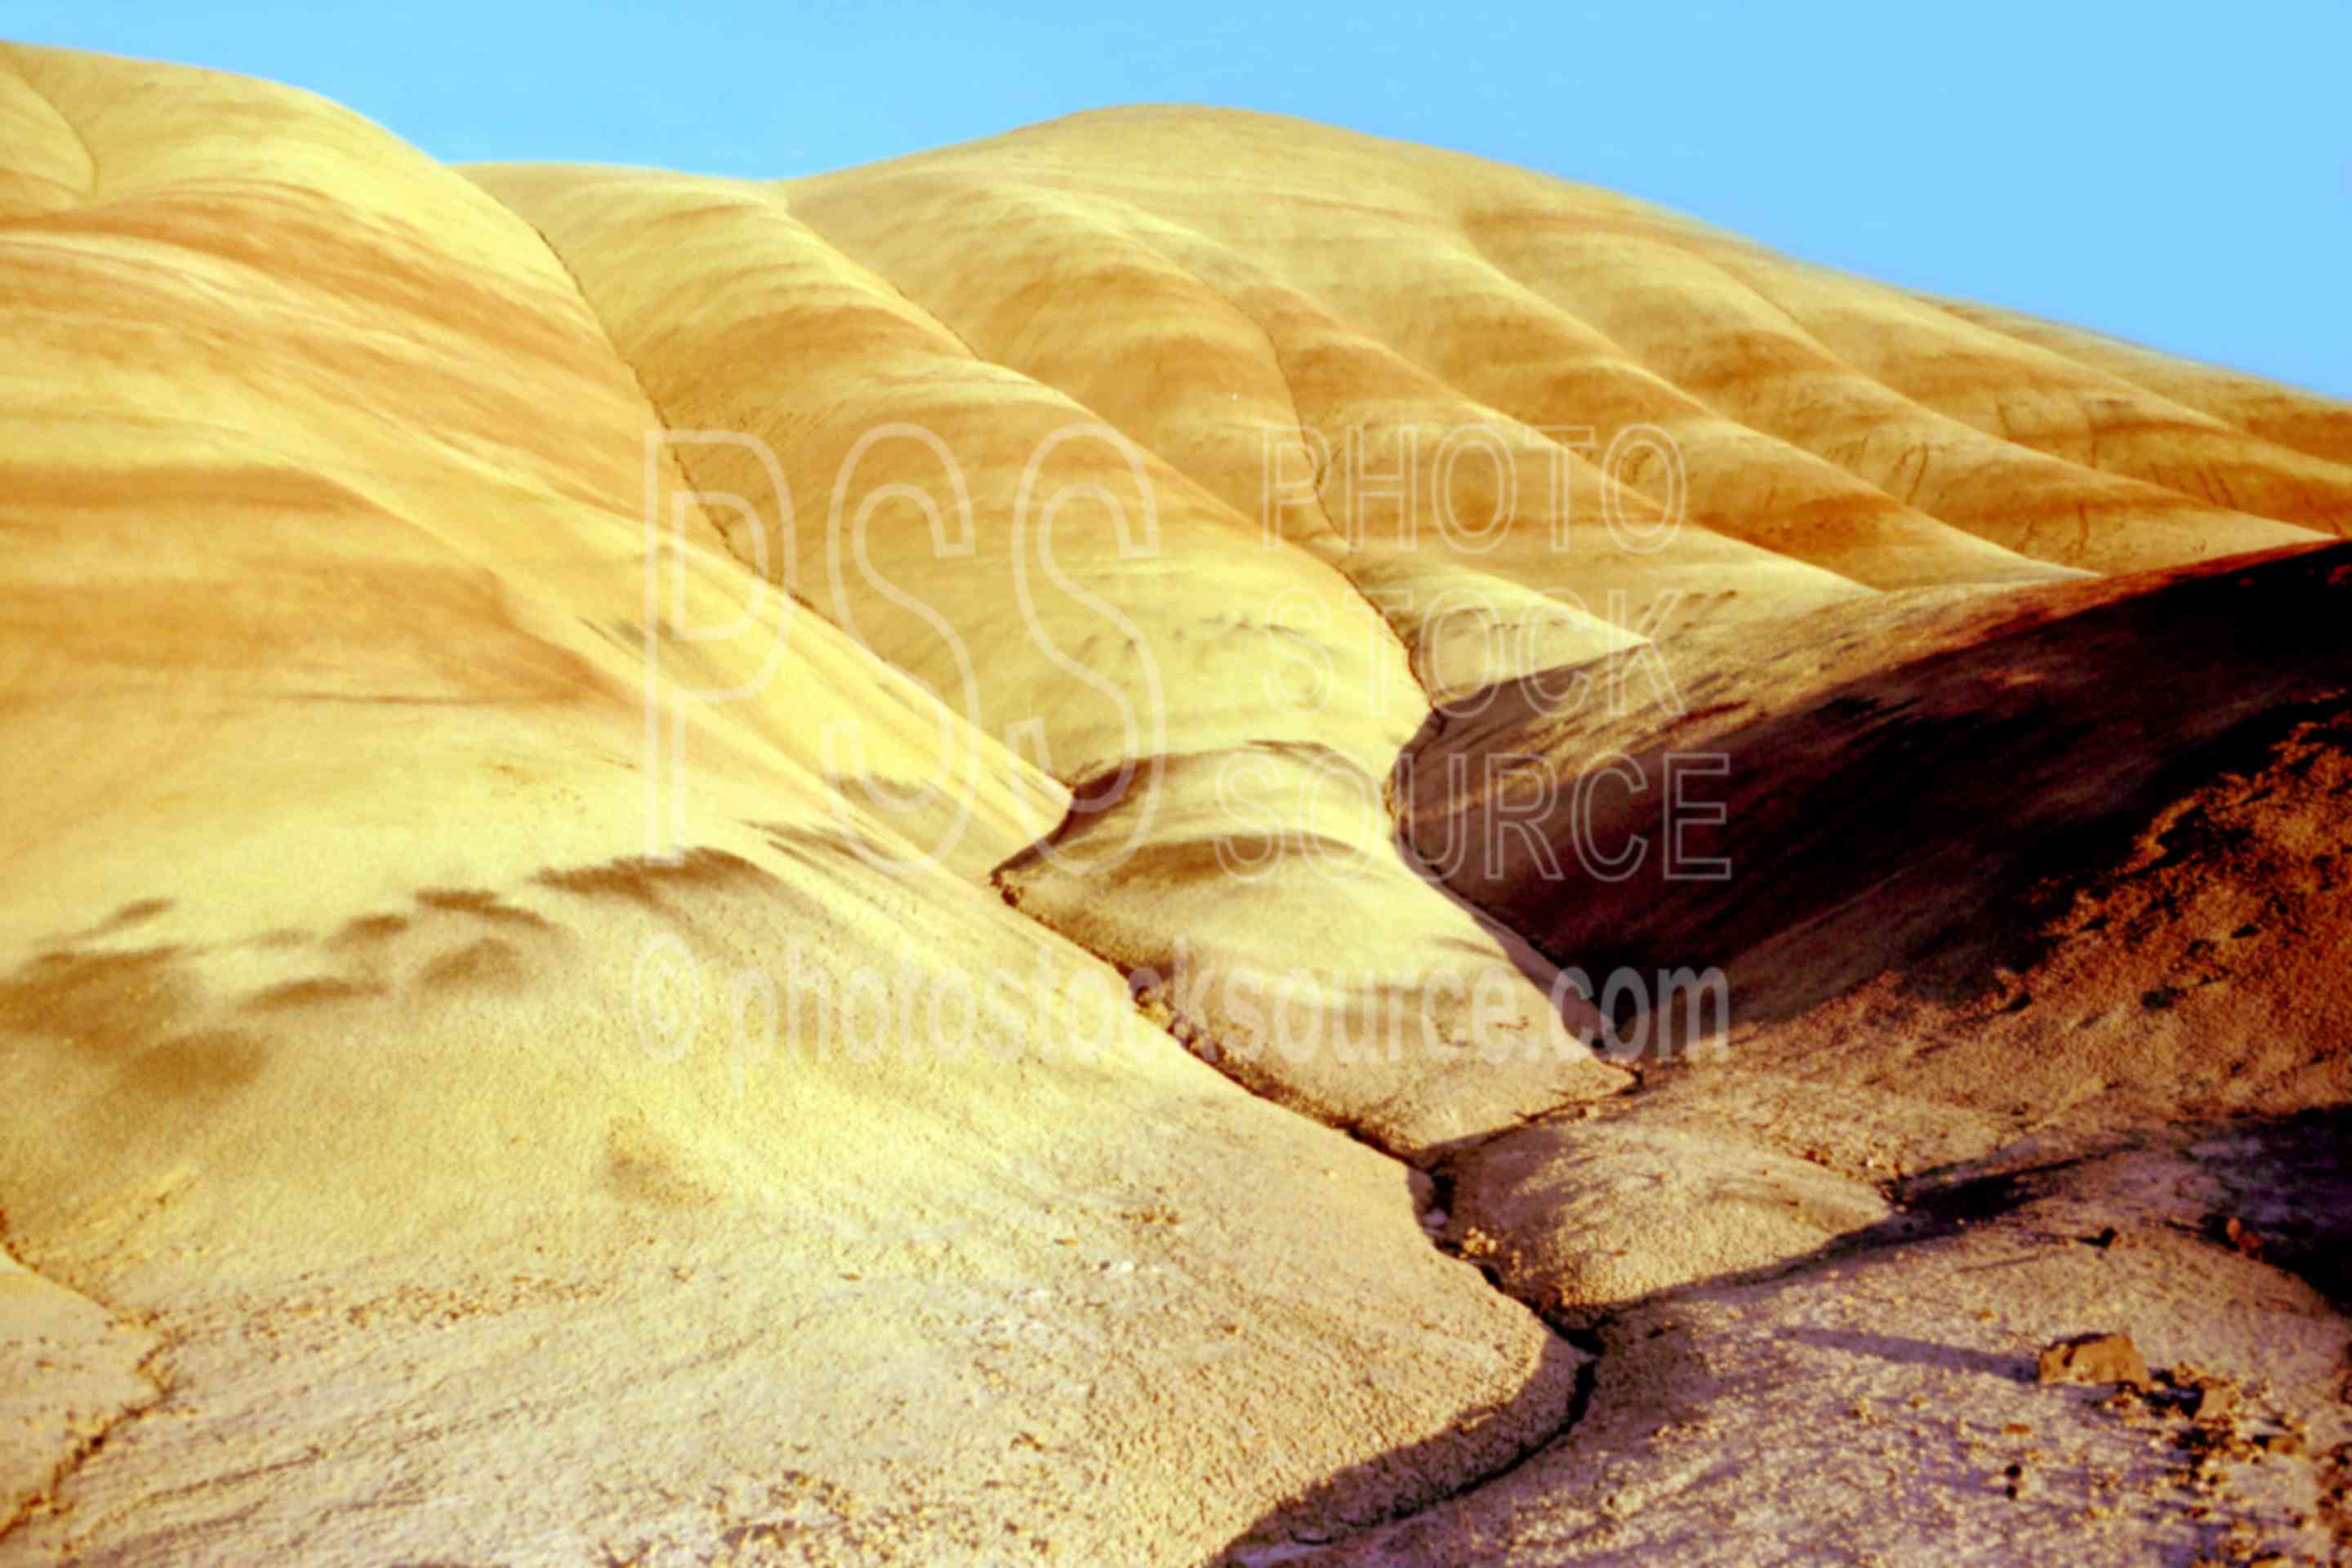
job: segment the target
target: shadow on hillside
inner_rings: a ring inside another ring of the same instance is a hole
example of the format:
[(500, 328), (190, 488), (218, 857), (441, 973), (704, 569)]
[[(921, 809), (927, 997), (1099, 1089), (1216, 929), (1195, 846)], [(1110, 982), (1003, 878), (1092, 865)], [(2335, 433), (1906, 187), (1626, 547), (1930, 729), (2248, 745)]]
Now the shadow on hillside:
[[(1730, 976), (1735, 1022), (1764, 1025), (1800, 1015), (1875, 974), (1900, 969), (1913, 994), (1948, 1003), (1979, 998), (1999, 966), (2021, 971), (2041, 956), (2035, 931), (2070, 899), (2074, 883), (2122, 861), (2164, 808), (2222, 773), (2257, 769), (2295, 729), (2352, 712), (2352, 549), (2341, 544), (2162, 575), (2147, 589), (2061, 616), (2025, 613), (1966, 644), (1799, 696), (1760, 688), (1759, 697), (1788, 705), (1712, 735), (1691, 714), (1618, 718), (1549, 711), (1562, 672), (1543, 672), (1480, 694), (1507, 721), (1427, 727), (1393, 780), (1407, 859), (1559, 962), (1594, 977), (1718, 966)], [(1682, 862), (1726, 858), (1732, 875), (1719, 881), (1676, 879), (1665, 860), (1662, 811), (1669, 764), (1696, 755), (1726, 771), (1692, 779), (1688, 799), (1724, 808), (1722, 823), (1685, 822)], [(1489, 794), (1463, 783), (1511, 751), (1541, 752), (1556, 795), (1541, 811), (1534, 776)], [(1597, 784), (1580, 804), (1570, 794), (1578, 773), (1608, 754), (1626, 756), (1647, 788)], [(1629, 847), (1637, 834), (1652, 842), (1633, 873), (1612, 883), (1579, 865), (1579, 843), (1599, 858)], [(1719, 670), (1692, 686), (1692, 697), (1738, 695), (1742, 673)]]
[[(1501, 1405), (1463, 1411), (1445, 1430), (1337, 1472), (1266, 1512), (1205, 1561), (1211, 1565), (1283, 1560), (1284, 1549), (1297, 1552), (1425, 1510), (1492, 1482), (1517, 1468), (1580, 1420), (1592, 1392), (1592, 1364), (1587, 1352), (1558, 1336), (1547, 1336), (1538, 1363), (1515, 1398)], [(1517, 1440), (1480, 1439), (1481, 1430), (1521, 1432)]]

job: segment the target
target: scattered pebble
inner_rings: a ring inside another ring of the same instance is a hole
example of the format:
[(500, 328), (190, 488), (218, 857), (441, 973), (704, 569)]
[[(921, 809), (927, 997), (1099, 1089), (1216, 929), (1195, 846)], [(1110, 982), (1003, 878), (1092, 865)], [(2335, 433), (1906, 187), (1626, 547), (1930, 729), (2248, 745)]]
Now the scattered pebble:
[(2053, 1343), (2039, 1352), (2038, 1378), (2041, 1383), (2124, 1384), (2137, 1387), (2147, 1387), (2151, 1378), (2144, 1358), (2126, 1331), (2084, 1334)]

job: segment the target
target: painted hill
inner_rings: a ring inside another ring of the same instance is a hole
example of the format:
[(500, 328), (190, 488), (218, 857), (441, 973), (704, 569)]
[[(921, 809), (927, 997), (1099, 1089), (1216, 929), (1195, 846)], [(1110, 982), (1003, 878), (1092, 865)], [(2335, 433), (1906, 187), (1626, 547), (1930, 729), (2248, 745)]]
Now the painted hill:
[[(1094, 113), (868, 168), (776, 184), (579, 166), (448, 168), (318, 98), (186, 68), (0, 47), (0, 739), (11, 765), (0, 934), (0, 1562), (1091, 1563), (1775, 1561), (1792, 1537), (1899, 1560), (1923, 1531), (1990, 1544), (1991, 1560), (2182, 1561), (2239, 1531), (2326, 1551), (2343, 1308), (2344, 869), (2352, 407), (2053, 326), (1836, 276), (1623, 197), (1471, 159), (1252, 113), (1165, 108)], [(2188, 1496), (2122, 1417), (2030, 1381), (2036, 1344), (2128, 1321), (2152, 1358), (2228, 1373), (2278, 1462)], [(1728, 1010), (1661, 1031), (1667, 996), (1606, 994), (1620, 971), (1722, 970)], [(1580, 854), (1648, 832), (1658, 857), (1622, 877)], [(2031, 1506), (1993, 1484), (2034, 1429)]]

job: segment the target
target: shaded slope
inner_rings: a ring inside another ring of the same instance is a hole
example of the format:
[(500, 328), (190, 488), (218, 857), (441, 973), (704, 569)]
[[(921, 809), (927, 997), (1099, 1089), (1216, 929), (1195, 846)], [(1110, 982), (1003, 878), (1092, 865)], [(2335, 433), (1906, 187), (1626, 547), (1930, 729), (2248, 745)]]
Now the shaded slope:
[[(1467, 897), (1502, 917), (1561, 963), (1724, 966), (1746, 1023), (1782, 1019), (1882, 969), (1907, 971), (1968, 931), (2001, 930), (2013, 901), (2042, 880), (2063, 882), (2113, 822), (2133, 823), (2352, 688), (2343, 607), (2352, 579), (2340, 547), (1978, 602), (1885, 602), (1803, 618), (1748, 637), (1685, 641), (1671, 657), (1690, 708), (1560, 702), (1559, 679), (1523, 681), (1471, 718), (1447, 724), (1413, 758), (1409, 829), (1418, 848)], [(1662, 784), (1675, 758), (1704, 760), (1719, 823), (1686, 822), (1675, 862), (1660, 841)], [(1486, 784), (1447, 760), (1490, 753), (1541, 761)], [(1612, 881), (1592, 868), (1634, 850), (1646, 843), (1640, 863)], [(1727, 858), (1729, 879), (1693, 878), (1698, 861)]]
[[(2339, 549), (1973, 605), (1886, 606), (1865, 640), (1842, 611), (1779, 627), (1777, 651), (1719, 658), (1682, 731), (1786, 787), (1740, 790), (1718, 847), (1751, 858), (1743, 905), (1695, 913), (1713, 889), (1652, 885), (1593, 921), (1600, 944), (1624, 931), (1656, 954), (1719, 931), (1736, 1006), (1732, 1027), (1645, 1062), (1639, 1092), (1453, 1150), (1440, 1169), (1451, 1212), (1443, 1238), (1557, 1321), (1590, 1327), (1601, 1357), (1588, 1412), (1571, 1433), (1494, 1484), (1316, 1556), (1328, 1563), (1641, 1562), (1660, 1553), (1721, 1565), (1781, 1561), (1792, 1536), (1894, 1557), (1928, 1538), (1951, 1560), (2112, 1563), (2264, 1552), (2331, 1561), (2352, 1526), (2326, 1504), (2347, 1438), (2341, 1252), (2352, 1201), (2342, 1142), (2352, 1087), (2352, 991), (2334, 956), (2352, 911), (2345, 810), (2352, 793), (2352, 675), (2335, 631), (2352, 572)], [(2163, 1381), (2150, 1400), (2038, 1384), (2034, 1352), (2055, 1339), (2126, 1327)], [(1561, 928), (1616, 894), (1586, 881), (1519, 900)], [(2165, 1390), (2217, 1386), (2194, 1426)], [(1858, 676), (1898, 637), (1915, 658)]]

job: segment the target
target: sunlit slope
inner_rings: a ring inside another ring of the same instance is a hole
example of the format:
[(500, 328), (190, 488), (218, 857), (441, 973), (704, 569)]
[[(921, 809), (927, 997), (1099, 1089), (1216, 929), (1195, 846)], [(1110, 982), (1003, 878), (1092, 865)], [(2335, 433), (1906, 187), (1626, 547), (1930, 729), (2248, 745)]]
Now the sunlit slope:
[(2352, 404), (2243, 373), (2189, 361), (2117, 339), (1996, 308), (1948, 300), (1929, 301), (1955, 317), (2053, 353), (2288, 449), (2305, 453), (2341, 468), (2352, 465)]
[[(1250, 1099), (1135, 1013), (1119, 975), (1009, 909), (982, 876), (1063, 820), (1067, 793), (823, 617), (761, 592), (648, 436), (660, 424), (560, 260), (509, 209), (360, 119), (300, 93), (191, 70), (13, 48), (0, 56), (8, 205), (0, 219), (0, 742), (9, 762), (0, 997), (0, 1198), (11, 1252), (104, 1310), (10, 1301), (0, 1335), (104, 1336), (106, 1310), (152, 1330), (118, 1354), (51, 1354), (7, 1455), (7, 1549), (51, 1558), (185, 1563), (367, 1557), (397, 1537), (425, 1557), (508, 1558), (520, 1539), (568, 1562), (622, 1548), (707, 1556), (790, 1514), (857, 1557), (1051, 1540), (1085, 1560), (1145, 1535), (1202, 1556), (1253, 1518), (1312, 1491), (1311, 1517), (1370, 1518), (1507, 1462), (1564, 1409), (1573, 1364), (1527, 1315), (1427, 1247), (1398, 1167), (1312, 1123)], [(1068, 1447), (1136, 1459), (1117, 1482), (1047, 1457)], [(1255, 1440), (1215, 1435), (1233, 1407), (1261, 1410)], [(1192, 1415), (1138, 1391), (1182, 1383), (1200, 1395)], [(772, 1056), (758, 1026), (758, 994), (779, 1008)], [(648, 595), (647, 511), (664, 539)]]
[[(604, 783), (645, 751), (648, 655), (665, 712), (688, 715), (687, 786), (753, 788), (765, 820), (846, 820), (815, 772), (829, 721), (860, 726), (868, 772), (911, 785), (976, 759), (930, 805), (929, 843), (971, 805), (962, 854), (984, 867), (1059, 816), (1056, 791), (940, 713), (926, 696), (777, 596), (759, 605), (698, 514), (668, 531), (662, 587), (691, 625), (722, 627), (751, 605), (758, 626), (728, 642), (647, 644), (645, 556), (649, 413), (569, 279), (529, 227), (466, 183), (358, 120), (292, 91), (197, 73), (26, 50), (11, 55), (16, 96), (55, 104), (46, 134), (10, 144), (17, 167), (49, 170), (85, 146), (105, 167), (93, 194), (16, 210), (0, 234), (10, 571), (0, 588), (9, 636), (12, 746), (53, 764), (25, 781), (5, 835), (19, 864), (8, 921), (52, 929), (152, 894), (135, 868), (163, 857), (226, 892), (331, 902), (428, 847), (447, 877), (523, 867), (496, 833), (450, 834), (446, 805), (419, 790), (456, 790), (472, 822), (509, 810), (551, 859), (646, 850), (644, 798)], [(217, 819), (257, 817), (320, 858), (303, 890), (289, 889)], [(755, 696), (720, 707), (683, 696), (747, 683), (773, 672)], [(664, 514), (679, 489), (664, 468), (654, 476)]]
[[(1243, 954), (1276, 972), (1315, 959), (1316, 934), (1369, 900), (1386, 941), (1359, 952), (1317, 1003), (1359, 1018), (1398, 986), (1429, 1007), (1411, 1009), (1411, 1048), (1359, 1071), (1271, 1068), (1294, 1103), (1411, 1152), (1615, 1085), (1619, 1075), (1595, 1068), (1498, 938), (1395, 857), (1381, 781), (1429, 713), (1412, 648), (1347, 571), (1352, 560), (1309, 515), (1263, 525), (1062, 390), (983, 356), (882, 277), (830, 247), (772, 191), (730, 184), (593, 170), (488, 169), (476, 175), (547, 234), (672, 429), (740, 432), (686, 456), (696, 486), (749, 499), (730, 547), (1015, 752), (1040, 763), (1081, 795), (1050, 855), (1006, 884), (1024, 909), (1127, 969), (1172, 972), (1185, 940), (1204, 977)], [(1477, 999), (1517, 1031), (1550, 1045), (1533, 1071), (1460, 1079)], [(1174, 992), (1180, 1021), (1223, 1049), (1260, 1054), (1265, 1043), (1225, 984)], [(1562, 604), (1529, 623), (1543, 663), (1625, 646), (1629, 635)], [(1258, 877), (1235, 879), (1218, 844), (1269, 837)], [(1343, 887), (1307, 862), (1307, 816), (1347, 865)], [(1204, 900), (1207, 921), (1171, 924), (1186, 895)]]
[[(740, 516), (729, 519), (738, 557), (783, 581), (889, 660), (917, 673), (990, 735), (1033, 748), (1063, 778), (1084, 777), (1142, 754), (1225, 747), (1257, 738), (1315, 739), (1364, 759), (1392, 757), (1423, 712), (1399, 646), (1341, 574), (1304, 550), (1265, 550), (1251, 518), (1223, 504), (1094, 410), (1038, 380), (978, 354), (884, 278), (840, 254), (766, 190), (677, 176), (528, 169), (476, 174), (548, 235), (673, 430), (735, 432), (749, 439), (686, 451), (695, 483), (750, 500), (773, 545), (757, 561)], [(1268, 703), (1266, 676), (1306, 657), (1328, 660), (1356, 701), (1318, 711)]]
[[(946, 321), (1053, 374), (1116, 379), (1108, 364), (1055, 373), (1055, 326), (1127, 295), (1130, 322), (1162, 319), (1144, 304), (1158, 274), (1185, 274), (1247, 316), (1265, 317), (1269, 292), (1312, 306), (1486, 408), (1531, 426), (1592, 426), (1602, 442), (1634, 420), (1664, 425), (1685, 447), (1694, 521), (1881, 586), (1989, 574), (2000, 552), (2096, 570), (2159, 565), (2340, 530), (2352, 516), (2352, 472), (2185, 397), (1967, 323), (1898, 291), (1795, 262), (1653, 207), (1539, 174), (1273, 117), (1189, 110), (1132, 110), (1078, 116), (991, 140), (787, 184), (794, 210), (852, 253), (874, 260)], [(1013, 260), (1024, 232), (1064, 231), (1049, 292)], [(1160, 356), (1181, 361), (1189, 334), (1171, 331)], [(1657, 490), (1655, 471), (1622, 477)]]

